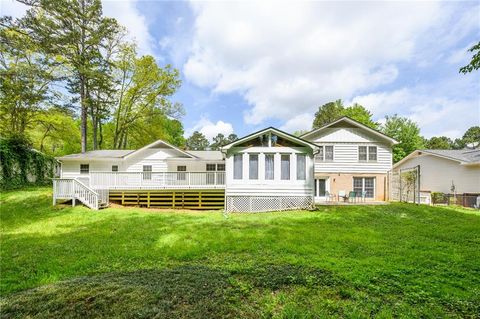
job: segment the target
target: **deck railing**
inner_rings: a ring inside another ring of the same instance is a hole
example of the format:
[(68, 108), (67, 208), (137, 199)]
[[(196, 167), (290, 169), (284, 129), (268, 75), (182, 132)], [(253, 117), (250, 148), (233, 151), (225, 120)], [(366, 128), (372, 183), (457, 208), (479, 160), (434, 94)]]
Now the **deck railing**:
[(225, 172), (220, 172), (217, 171), (213, 172), (90, 172), (90, 187), (97, 189), (179, 189), (183, 188), (194, 189), (225, 188)]
[(106, 191), (102, 190), (100, 194), (86, 185), (79, 180), (71, 178), (54, 178), (53, 181), (53, 204), (56, 204), (57, 199), (67, 199), (72, 200), (72, 205), (75, 205), (75, 200), (78, 200), (87, 206), (95, 210), (99, 209), (99, 205), (104, 203), (108, 203), (108, 190)]

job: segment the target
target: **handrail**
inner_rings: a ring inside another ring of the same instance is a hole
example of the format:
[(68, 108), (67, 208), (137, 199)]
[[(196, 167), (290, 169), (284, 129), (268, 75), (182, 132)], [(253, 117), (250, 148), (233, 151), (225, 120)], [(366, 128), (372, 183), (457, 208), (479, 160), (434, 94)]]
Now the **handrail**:
[[(56, 198), (71, 198), (73, 202), (72, 204), (74, 205), (76, 199), (80, 200), (84, 204), (93, 209), (98, 210), (99, 206), (99, 202), (100, 196), (97, 192), (86, 185), (82, 182), (74, 178), (53, 178), (53, 200), (54, 206), (56, 202)], [(60, 183), (65, 182), (63, 187), (61, 187)]]

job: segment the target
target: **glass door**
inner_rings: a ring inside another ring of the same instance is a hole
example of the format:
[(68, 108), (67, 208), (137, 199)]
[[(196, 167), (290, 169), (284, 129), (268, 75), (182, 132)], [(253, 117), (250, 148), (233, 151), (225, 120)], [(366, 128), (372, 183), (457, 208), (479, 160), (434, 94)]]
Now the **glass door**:
[(315, 197), (318, 198), (325, 199), (326, 192), (327, 180), (326, 178), (318, 178), (320, 179), (315, 179)]

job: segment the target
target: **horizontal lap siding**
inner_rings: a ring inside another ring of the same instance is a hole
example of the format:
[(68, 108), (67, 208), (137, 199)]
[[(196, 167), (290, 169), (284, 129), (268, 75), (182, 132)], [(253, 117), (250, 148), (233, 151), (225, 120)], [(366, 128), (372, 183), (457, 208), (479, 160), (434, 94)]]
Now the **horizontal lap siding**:
[(126, 172), (143, 172), (143, 165), (151, 165), (154, 172), (166, 172), (168, 168), (167, 165), (166, 159), (170, 157), (174, 157), (179, 155), (174, 150), (166, 149), (148, 149), (135, 156), (126, 160)]
[(84, 177), (89, 175), (80, 175), (80, 164), (89, 164), (89, 172), (102, 171), (111, 171), (112, 165), (120, 165), (120, 162), (96, 161), (91, 161), (86, 160), (82, 161), (66, 161), (62, 162), (62, 178), (67, 178)]
[[(391, 169), (392, 163), (392, 155), (389, 147), (378, 143), (359, 144), (349, 143), (334, 143), (334, 162), (323, 162), (316, 160), (315, 165), (315, 172), (344, 172), (373, 173), (385, 173)], [(377, 146), (377, 161), (373, 162), (358, 162), (358, 149), (359, 145), (373, 146)]]

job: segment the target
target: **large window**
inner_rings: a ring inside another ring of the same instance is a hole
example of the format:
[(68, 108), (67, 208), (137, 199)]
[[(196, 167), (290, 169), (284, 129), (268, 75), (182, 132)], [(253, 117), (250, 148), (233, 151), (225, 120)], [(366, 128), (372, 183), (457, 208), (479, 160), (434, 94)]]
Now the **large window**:
[(316, 156), (317, 160), (321, 161), (332, 162), (334, 159), (334, 146), (332, 145), (329, 145), (325, 146), (319, 146), (319, 152)]
[(274, 154), (265, 154), (265, 180), (273, 180), (274, 178)]
[(377, 161), (377, 147), (375, 146), (359, 146), (358, 149), (358, 159), (360, 162), (364, 162), (369, 161), (373, 162)]
[(373, 177), (354, 177), (353, 180), (353, 191), (357, 193), (359, 193), (365, 196), (365, 198), (374, 198), (375, 192), (375, 178)]
[(296, 166), (297, 171), (297, 180), (305, 180), (306, 178), (306, 155), (304, 154), (297, 154), (297, 163), (296, 161), (297, 167)]
[(258, 179), (258, 154), (249, 154), (249, 179), (254, 180)]
[(152, 166), (150, 165), (143, 165), (143, 179), (146, 180), (151, 180), (152, 178)]
[(234, 179), (242, 179), (243, 177), (243, 154), (235, 154), (234, 157)]
[(282, 154), (281, 157), (281, 179), (284, 180), (289, 180), (290, 178), (290, 154)]
[(89, 164), (80, 164), (80, 174), (89, 174)]

